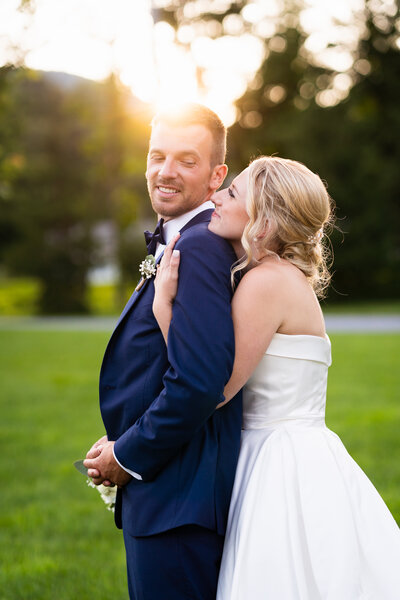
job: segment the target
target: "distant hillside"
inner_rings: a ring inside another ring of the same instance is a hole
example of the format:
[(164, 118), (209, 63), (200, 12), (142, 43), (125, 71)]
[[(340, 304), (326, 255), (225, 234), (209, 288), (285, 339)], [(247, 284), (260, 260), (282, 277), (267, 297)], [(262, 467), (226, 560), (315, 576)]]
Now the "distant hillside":
[[(60, 89), (66, 92), (70, 92), (78, 87), (82, 87), (88, 90), (95, 90), (103, 86), (106, 80), (92, 80), (68, 73), (51, 71), (35, 71), (38, 73), (47, 81), (56, 86)], [(135, 96), (129, 88), (123, 85), (120, 91), (124, 90), (123, 94), (125, 98), (126, 105), (138, 115), (142, 114), (145, 121), (150, 122), (153, 112), (151, 105), (143, 102)]]
[(37, 71), (42, 74), (44, 78), (51, 82), (55, 84), (59, 87), (66, 90), (71, 90), (79, 85), (87, 83), (89, 85), (97, 84), (102, 82), (95, 81), (75, 75), (63, 72), (47, 71)]

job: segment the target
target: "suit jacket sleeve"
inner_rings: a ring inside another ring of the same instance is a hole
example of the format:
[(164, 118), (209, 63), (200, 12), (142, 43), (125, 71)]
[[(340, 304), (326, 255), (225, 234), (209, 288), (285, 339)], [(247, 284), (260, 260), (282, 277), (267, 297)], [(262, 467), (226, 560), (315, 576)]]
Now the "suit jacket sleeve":
[(235, 258), (233, 251), (226, 241), (207, 230), (203, 229), (189, 236), (182, 236), (177, 245), (181, 252), (178, 293), (173, 306), (173, 314), (168, 337), (168, 356), (170, 366), (163, 379), (164, 388), (143, 415), (115, 443), (115, 454), (122, 465), (142, 475), (144, 481), (153, 479), (163, 467), (199, 430), (213, 413), (217, 405), (223, 398), (223, 389), (232, 371), (234, 356), (234, 336), (230, 304), (231, 300), (230, 267)]

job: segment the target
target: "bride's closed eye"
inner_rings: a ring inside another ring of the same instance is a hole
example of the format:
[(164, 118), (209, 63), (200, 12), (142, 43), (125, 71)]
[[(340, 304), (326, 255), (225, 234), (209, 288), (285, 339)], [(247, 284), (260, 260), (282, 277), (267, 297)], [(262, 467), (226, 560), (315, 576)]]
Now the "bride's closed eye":
[(235, 196), (231, 188), (229, 186), (228, 190), (228, 194), (233, 198), (235, 198)]

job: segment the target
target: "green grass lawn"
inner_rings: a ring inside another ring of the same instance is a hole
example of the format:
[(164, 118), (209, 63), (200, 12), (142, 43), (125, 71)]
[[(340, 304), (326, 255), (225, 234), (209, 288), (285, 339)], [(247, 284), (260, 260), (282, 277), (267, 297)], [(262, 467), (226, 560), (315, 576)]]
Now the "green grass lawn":
[(110, 600), (127, 599), (124, 551), (122, 537), (114, 525), (112, 513), (106, 510), (97, 491), (86, 486), (85, 478), (72, 467), (73, 461), (84, 456), (90, 444), (104, 433), (98, 407), (97, 378), (103, 351), (108, 337), (107, 333), (67, 332), (2, 332), (0, 336), (1, 390), (1, 472), (4, 478), (1, 494), (0, 529), (0, 597), (4, 600)]
[[(106, 510), (97, 492), (87, 487), (84, 478), (72, 466), (73, 461), (84, 456), (89, 445), (103, 433), (97, 398), (98, 371), (108, 334), (96, 332), (0, 331), (0, 362), (2, 366), (0, 382), (1, 413), (0, 430), (2, 487), (0, 497), (0, 596), (2, 600), (121, 600), (127, 598), (124, 551), (121, 533), (114, 527), (112, 514)], [(332, 337), (334, 363), (330, 370), (327, 424), (341, 436), (349, 451), (367, 473), (388, 504), (400, 524), (400, 417), (398, 357), (400, 353), (400, 335), (336, 335)]]

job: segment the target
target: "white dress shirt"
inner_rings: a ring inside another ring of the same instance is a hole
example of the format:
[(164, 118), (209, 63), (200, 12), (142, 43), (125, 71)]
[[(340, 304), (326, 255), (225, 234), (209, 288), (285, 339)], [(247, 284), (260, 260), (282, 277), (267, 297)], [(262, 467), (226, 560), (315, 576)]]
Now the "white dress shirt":
[[(193, 218), (198, 214), (206, 210), (215, 208), (214, 204), (210, 201), (206, 201), (206, 202), (186, 213), (168, 221), (163, 224), (163, 231), (166, 244), (168, 244), (179, 231)], [(158, 243), (155, 254), (156, 261), (164, 250), (166, 246), (162, 244)]]
[[(212, 201), (207, 201), (194, 209), (186, 213), (168, 221), (163, 224), (163, 231), (166, 244), (168, 244), (179, 231), (193, 218), (198, 214), (206, 210), (214, 209), (214, 205)], [(113, 449), (114, 457), (119, 466), (135, 478), (141, 480), (142, 480), (141, 475), (123, 466), (118, 460)], [(155, 254), (156, 261), (160, 257), (166, 246), (158, 242)]]

